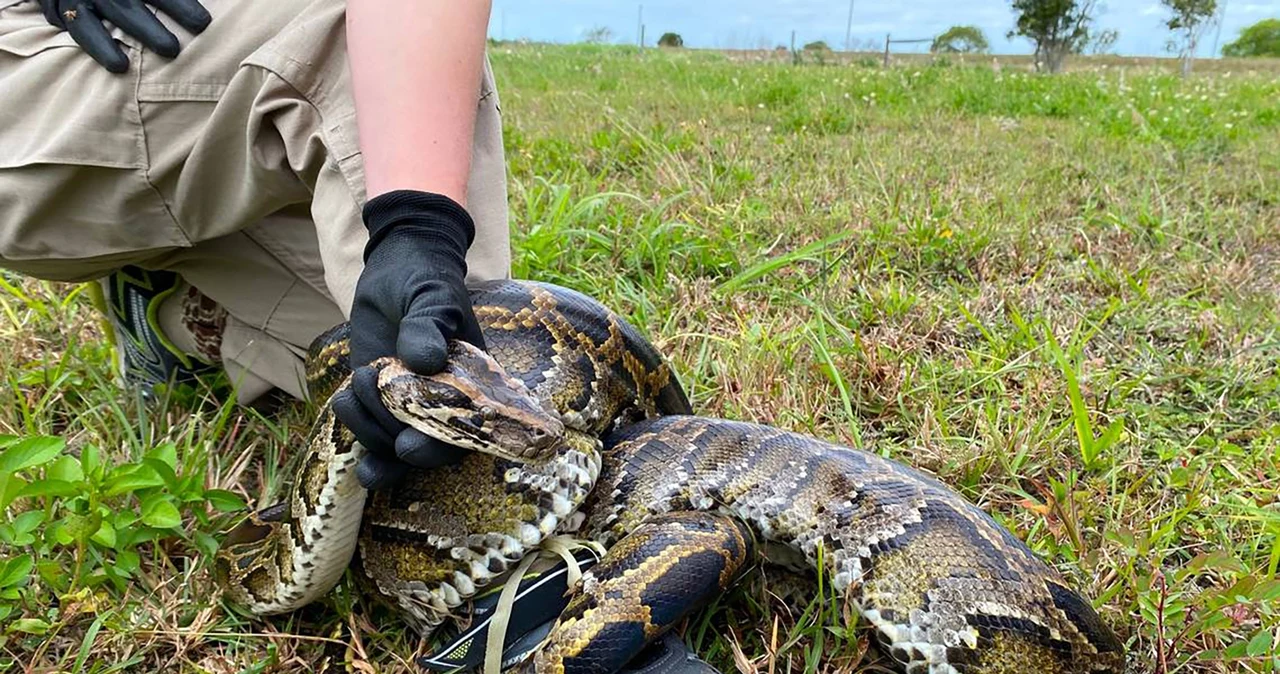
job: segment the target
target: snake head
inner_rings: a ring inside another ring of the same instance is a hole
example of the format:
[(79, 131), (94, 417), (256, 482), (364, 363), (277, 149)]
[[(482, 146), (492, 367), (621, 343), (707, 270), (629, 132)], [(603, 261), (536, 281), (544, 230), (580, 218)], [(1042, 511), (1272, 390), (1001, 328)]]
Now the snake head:
[(557, 413), (546, 410), (535, 395), (520, 381), (508, 375), (493, 357), (469, 343), (455, 340), (449, 343), (448, 360), (445, 370), (433, 375), (420, 375), (411, 371), (398, 361), (384, 358), (372, 364), (379, 369), (378, 385), (384, 405), (401, 421), (429, 436), (445, 443), (515, 461), (542, 461), (551, 457), (564, 440), (564, 427)]

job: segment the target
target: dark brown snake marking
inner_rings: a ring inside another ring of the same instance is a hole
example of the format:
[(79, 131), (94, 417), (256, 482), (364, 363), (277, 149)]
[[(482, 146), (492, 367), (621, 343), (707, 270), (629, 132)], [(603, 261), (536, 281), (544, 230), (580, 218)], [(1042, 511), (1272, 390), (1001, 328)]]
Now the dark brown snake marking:
[[(476, 287), (472, 297), (493, 361), (459, 346), (446, 373), (420, 378), (392, 362), (381, 363), (380, 389), (389, 409), (421, 430), (477, 449), (456, 466), (411, 475), (407, 487), (392, 494), (350, 495), (348, 467), (361, 450), (323, 407), (287, 506), (255, 516), (231, 533), (219, 554), (218, 574), (232, 599), (261, 614), (289, 610), (330, 588), (330, 563), (308, 566), (313, 558), (340, 559), (334, 539), (358, 540), (363, 574), (420, 630), (429, 631), (449, 616), (465, 612), (467, 599), (498, 578), (552, 533), (575, 532), (609, 546), (605, 559), (585, 574), (569, 606), (537, 655), (518, 667), (533, 672), (613, 672), (649, 640), (728, 585), (756, 555), (757, 543), (791, 549), (812, 570), (820, 557), (833, 584), (856, 604), (889, 654), (910, 674), (1047, 672), (1069, 674), (1121, 672), (1124, 658), (1120, 643), (1087, 602), (1006, 529), (939, 482), (915, 470), (864, 452), (764, 426), (691, 416), (687, 399), (661, 357), (635, 329), (591, 299), (556, 286), (508, 281)], [(335, 332), (319, 340), (311, 353), (317, 389), (342, 365), (345, 340)], [(359, 535), (342, 533), (332, 514), (358, 501)]]

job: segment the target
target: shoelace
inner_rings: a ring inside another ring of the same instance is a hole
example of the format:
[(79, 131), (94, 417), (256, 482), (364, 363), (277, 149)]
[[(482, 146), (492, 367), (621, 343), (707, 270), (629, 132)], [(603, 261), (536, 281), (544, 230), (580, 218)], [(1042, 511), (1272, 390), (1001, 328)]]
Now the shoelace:
[(505, 643), (505, 636), (520, 583), (525, 574), (538, 560), (558, 556), (567, 564), (567, 582), (569, 587), (575, 586), (582, 577), (582, 570), (573, 552), (582, 549), (589, 549), (599, 557), (604, 556), (605, 548), (597, 542), (566, 535), (557, 535), (544, 540), (539, 550), (527, 555), (516, 568), (500, 593), (486, 639), (486, 650), (483, 674), (500, 674)]

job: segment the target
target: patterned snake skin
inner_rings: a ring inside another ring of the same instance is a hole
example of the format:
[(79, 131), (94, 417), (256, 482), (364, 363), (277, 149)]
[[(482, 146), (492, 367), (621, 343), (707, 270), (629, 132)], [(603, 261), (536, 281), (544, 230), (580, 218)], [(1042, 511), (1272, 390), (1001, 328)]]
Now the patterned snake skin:
[[(411, 473), (404, 488), (367, 497), (352, 475), (362, 449), (324, 405), (285, 502), (251, 516), (225, 538), (214, 569), (229, 599), (255, 614), (291, 611), (326, 593), (337, 581), (357, 550), (363, 575), (425, 634), (447, 619), (466, 616), (468, 600), (555, 534), (568, 533), (596, 540), (609, 548), (604, 559), (585, 573), (555, 627), (537, 652), (516, 667), (521, 672), (615, 672), (652, 640), (735, 581), (756, 559), (782, 548), (811, 570), (821, 568), (873, 628), (882, 647), (907, 674), (1046, 672), (1068, 674), (1121, 672), (1123, 647), (1085, 599), (1008, 531), (941, 483), (917, 471), (868, 453), (764, 426), (694, 416), (669, 367), (636, 330), (593, 300), (557, 286), (506, 280), (473, 287), (472, 298), (492, 358), (463, 344), (453, 344), (449, 369), (428, 378), (411, 373), (394, 361), (377, 362), (382, 400), (397, 417), (431, 436), (474, 450), (457, 466)], [(313, 391), (329, 390), (344, 371), (346, 334), (338, 330), (321, 337), (312, 351)]]

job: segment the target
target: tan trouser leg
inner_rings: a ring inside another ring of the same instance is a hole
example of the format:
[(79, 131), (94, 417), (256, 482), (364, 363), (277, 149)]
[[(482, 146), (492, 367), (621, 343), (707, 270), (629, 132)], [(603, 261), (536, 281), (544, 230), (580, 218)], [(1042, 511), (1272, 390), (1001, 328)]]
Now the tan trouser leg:
[(317, 335), (345, 319), (342, 312), (326, 291), (314, 227), (305, 213), (278, 213), (245, 230), (147, 261), (144, 266), (175, 271), (228, 313), (221, 345), (221, 360), (231, 380), (238, 385), (237, 398), (247, 403), (276, 386), (298, 399), (306, 397), (303, 363), (307, 346)]
[[(0, 265), (43, 278), (87, 281), (126, 264), (172, 269), (229, 311), (222, 353), (228, 368), (252, 374), (257, 384), (240, 392), (245, 401), (266, 382), (301, 396), (300, 356), (313, 337), (349, 312), (367, 235), (359, 214), (366, 197), (345, 48), (345, 2), (337, 0), (203, 0), (215, 21), (196, 39), (170, 24), (184, 45), (178, 59), (164, 59), (142, 49), (118, 30), (112, 34), (127, 46), (132, 65), (127, 75), (110, 75), (82, 53), (66, 34), (47, 25), (35, 1), (0, 9), (0, 105), (5, 105), (5, 124), (0, 125)], [(498, 98), (488, 65), (476, 91), (477, 115), (467, 206), (476, 222), (476, 240), (468, 254), (469, 280), (503, 277), (510, 273), (505, 177)]]

